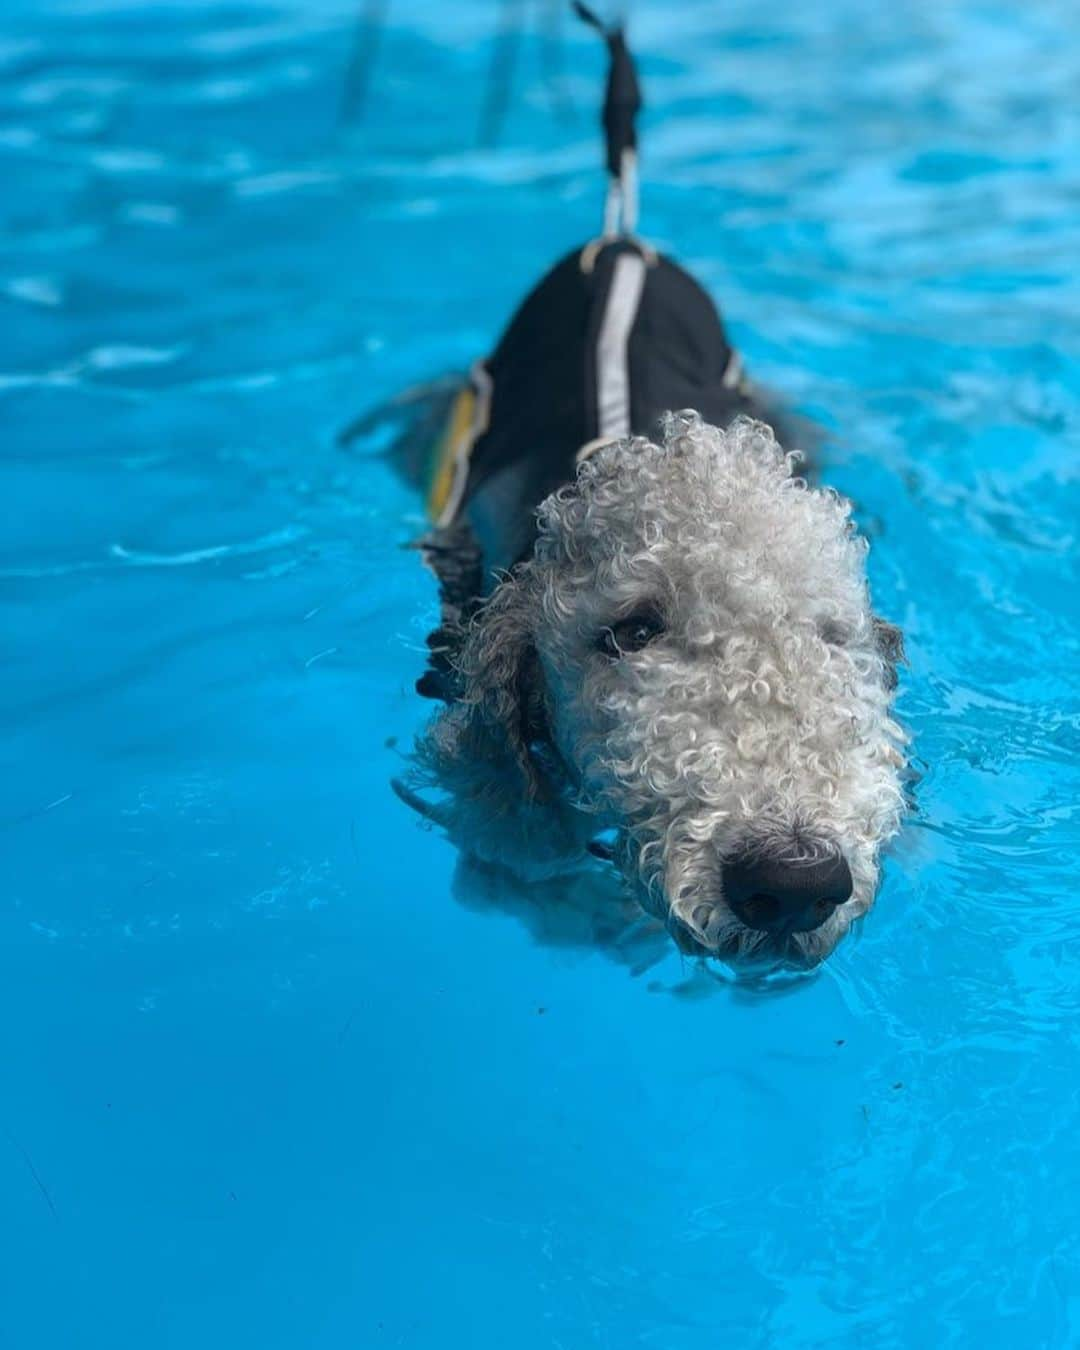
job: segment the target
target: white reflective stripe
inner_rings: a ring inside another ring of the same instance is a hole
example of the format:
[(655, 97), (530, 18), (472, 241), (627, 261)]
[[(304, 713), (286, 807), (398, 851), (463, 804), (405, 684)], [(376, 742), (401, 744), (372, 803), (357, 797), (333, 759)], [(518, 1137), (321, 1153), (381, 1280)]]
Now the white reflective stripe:
[(620, 254), (616, 260), (596, 350), (597, 436), (610, 439), (630, 435), (630, 387), (628, 363), (628, 341), (638, 309), (645, 280), (646, 263), (639, 253), (629, 251)]

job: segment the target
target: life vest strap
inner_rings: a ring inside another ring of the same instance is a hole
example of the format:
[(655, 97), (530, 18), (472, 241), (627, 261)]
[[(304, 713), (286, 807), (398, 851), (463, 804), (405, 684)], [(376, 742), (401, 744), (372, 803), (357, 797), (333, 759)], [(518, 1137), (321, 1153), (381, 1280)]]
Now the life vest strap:
[(457, 517), (468, 483), (471, 454), (476, 442), (488, 429), (493, 383), (484, 361), (476, 361), (470, 370), (468, 382), (457, 395), (448, 413), (443, 433), (434, 453), (431, 479), (427, 497), (427, 512), (434, 525), (448, 527)]

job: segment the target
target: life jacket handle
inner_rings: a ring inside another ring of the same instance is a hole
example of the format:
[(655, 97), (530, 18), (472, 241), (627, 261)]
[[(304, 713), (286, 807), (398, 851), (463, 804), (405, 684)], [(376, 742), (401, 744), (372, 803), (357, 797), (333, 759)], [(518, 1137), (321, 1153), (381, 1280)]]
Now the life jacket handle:
[(602, 36), (608, 48), (610, 59), (602, 116), (606, 145), (606, 163), (609, 176), (609, 185), (604, 214), (604, 239), (612, 239), (620, 235), (632, 236), (636, 230), (638, 213), (636, 117), (642, 106), (642, 97), (634, 60), (627, 46), (621, 25), (605, 26), (601, 19), (580, 0), (571, 0), (576, 14)]

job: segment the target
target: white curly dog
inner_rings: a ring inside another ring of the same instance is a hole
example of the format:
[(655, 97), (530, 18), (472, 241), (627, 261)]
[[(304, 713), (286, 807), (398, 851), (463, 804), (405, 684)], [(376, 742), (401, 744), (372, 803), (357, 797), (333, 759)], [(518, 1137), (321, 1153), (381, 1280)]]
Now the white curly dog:
[(822, 960), (874, 901), (881, 848), (898, 829), (904, 804), (901, 780), (903, 734), (890, 713), (899, 633), (873, 616), (865, 574), (866, 543), (853, 531), (849, 505), (834, 492), (808, 487), (765, 424), (743, 419), (720, 431), (683, 412), (668, 419), (661, 444), (634, 438), (607, 445), (584, 461), (575, 480), (543, 501), (534, 553), (500, 582), (470, 624), (457, 660), (463, 694), (435, 719), (419, 748), (430, 777), (448, 794), (438, 817), (461, 846), (486, 860), (540, 875), (578, 864), (590, 840), (605, 828), (618, 831), (614, 856), (645, 910), (665, 920), (684, 951), (809, 966)]
[[(904, 735), (891, 714), (901, 633), (872, 612), (865, 570), (867, 544), (855, 532), (848, 503), (833, 491), (808, 485), (768, 424), (785, 425), (745, 378), (711, 301), (690, 276), (633, 236), (633, 115), (641, 99), (621, 34), (613, 30), (605, 120), (612, 177), (604, 236), (556, 264), (522, 305), (493, 354), (467, 380), (398, 404), (413, 420), (399, 444), (412, 479), (426, 476), (434, 527), (422, 544), (442, 586), (443, 624), (429, 640), (434, 664), (418, 688), (446, 702), (418, 744), (418, 786), (438, 789), (439, 801), (398, 783), (400, 796), (442, 826), (468, 856), (540, 880), (571, 873), (591, 851), (611, 857), (645, 911), (665, 922), (682, 950), (737, 962), (810, 967), (821, 961), (874, 902), (882, 851), (903, 817)], [(439, 424), (446, 428), (432, 466), (423, 448)]]

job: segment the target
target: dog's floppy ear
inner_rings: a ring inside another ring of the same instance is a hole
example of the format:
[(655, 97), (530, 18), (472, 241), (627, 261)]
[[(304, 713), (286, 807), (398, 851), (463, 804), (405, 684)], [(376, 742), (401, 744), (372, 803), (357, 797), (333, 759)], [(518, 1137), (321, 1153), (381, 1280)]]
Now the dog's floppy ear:
[(553, 876), (579, 867), (596, 823), (567, 797), (568, 772), (554, 745), (541, 661), (533, 641), (536, 602), (531, 560), (504, 579), (470, 622), (461, 650), (454, 659), (456, 699), (434, 718), (417, 744), (417, 786), (437, 788), (442, 800), (428, 803), (406, 783), (394, 785), (401, 799), (442, 828), (460, 849), (489, 863), (523, 874)]
[(886, 686), (891, 691), (896, 689), (898, 682), (898, 665), (905, 660), (905, 654), (902, 630), (897, 626), (874, 615), (872, 622), (875, 645), (884, 665)]
[(477, 797), (514, 792), (530, 800), (545, 795), (545, 781), (536, 749), (548, 740), (546, 703), (541, 666), (532, 638), (532, 615), (524, 567), (504, 580), (474, 616), (456, 663), (461, 697), (435, 723), (428, 734), (425, 757), (446, 787)]

